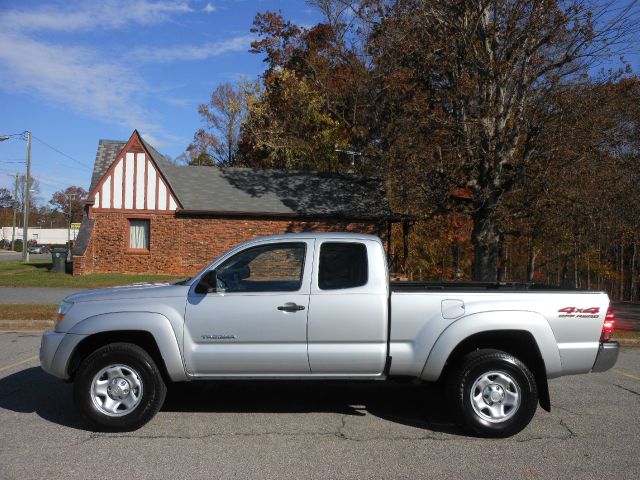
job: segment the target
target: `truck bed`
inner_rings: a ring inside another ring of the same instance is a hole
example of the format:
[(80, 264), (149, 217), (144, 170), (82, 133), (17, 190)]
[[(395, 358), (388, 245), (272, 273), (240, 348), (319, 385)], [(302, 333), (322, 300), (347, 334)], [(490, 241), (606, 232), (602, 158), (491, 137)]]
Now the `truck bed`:
[(498, 291), (521, 292), (532, 291), (574, 292), (583, 292), (587, 290), (554, 286), (535, 283), (501, 282), (450, 282), (428, 281), (424, 282), (412, 281), (390, 281), (390, 288), (391, 292), (411, 292), (434, 291), (469, 292)]

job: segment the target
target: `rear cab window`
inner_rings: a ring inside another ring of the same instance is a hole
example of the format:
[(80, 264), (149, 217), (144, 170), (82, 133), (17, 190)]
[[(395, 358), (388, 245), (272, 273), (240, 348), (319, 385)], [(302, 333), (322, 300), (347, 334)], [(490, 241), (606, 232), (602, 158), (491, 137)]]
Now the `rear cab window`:
[(333, 290), (354, 288), (366, 285), (368, 280), (368, 264), (367, 249), (365, 245), (361, 243), (351, 242), (325, 242), (321, 244), (319, 258), (318, 285), (321, 290)]

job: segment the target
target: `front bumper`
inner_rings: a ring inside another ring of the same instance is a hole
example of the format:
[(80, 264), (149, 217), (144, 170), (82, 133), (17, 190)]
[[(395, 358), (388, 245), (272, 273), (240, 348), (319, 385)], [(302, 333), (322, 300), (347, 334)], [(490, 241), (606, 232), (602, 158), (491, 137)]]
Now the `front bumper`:
[(614, 366), (617, 360), (619, 353), (619, 343), (615, 341), (605, 342), (600, 344), (595, 362), (592, 368), (592, 372), (602, 372), (608, 370)]
[(68, 367), (69, 361), (75, 348), (87, 335), (81, 335), (48, 331), (43, 334), (41, 342), (40, 353), (40, 360), (42, 369), (46, 372), (57, 377), (65, 380), (69, 378)]

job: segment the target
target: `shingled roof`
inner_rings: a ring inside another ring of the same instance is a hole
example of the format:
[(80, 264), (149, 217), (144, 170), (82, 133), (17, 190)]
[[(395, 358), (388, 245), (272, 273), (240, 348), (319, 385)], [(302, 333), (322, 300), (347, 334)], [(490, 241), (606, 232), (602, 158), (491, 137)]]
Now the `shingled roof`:
[[(363, 219), (386, 219), (392, 216), (383, 181), (378, 178), (352, 174), (341, 174), (264, 169), (232, 168), (201, 166), (176, 166), (170, 162), (152, 146), (143, 140), (144, 145), (173, 191), (182, 207), (177, 213), (230, 214), (236, 215), (249, 214), (271, 216), (302, 216)], [(104, 173), (110, 164), (105, 158), (112, 158), (111, 163), (127, 142), (100, 140), (92, 187), (98, 183), (101, 175), (95, 180), (97, 170)], [(112, 157), (111, 152), (118, 144), (120, 149)]]
[(89, 192), (91, 192), (98, 183), (107, 170), (115, 160), (127, 142), (125, 141), (100, 139), (99, 142), (90, 185)]
[(360, 176), (272, 170), (259, 170), (243, 168), (189, 167), (170, 167), (168, 178), (184, 210), (237, 213), (262, 213), (369, 218), (388, 217), (390, 212), (383, 185), (379, 180)]

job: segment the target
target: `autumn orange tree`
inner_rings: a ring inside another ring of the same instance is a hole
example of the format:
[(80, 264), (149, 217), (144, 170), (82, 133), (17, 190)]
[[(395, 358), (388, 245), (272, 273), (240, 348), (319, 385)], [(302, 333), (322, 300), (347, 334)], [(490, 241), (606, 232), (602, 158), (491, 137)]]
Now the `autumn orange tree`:
[(266, 68), (262, 78), (261, 92), (250, 107), (247, 121), (243, 127), (243, 158), (252, 164), (280, 168), (324, 170), (349, 170), (362, 168), (361, 163), (354, 165), (342, 151), (357, 151), (359, 157), (370, 139), (374, 125), (369, 121), (371, 85), (367, 78), (370, 72), (366, 62), (353, 45), (348, 45), (345, 39), (348, 27), (338, 19), (331, 16), (332, 9), (327, 8), (327, 22), (308, 28), (295, 26), (277, 13), (269, 12), (257, 15), (252, 30), (259, 38), (252, 43), (252, 52), (264, 56)]
[(84, 188), (76, 186), (70, 186), (65, 189), (54, 192), (49, 202), (54, 211), (61, 212), (66, 217), (68, 222), (80, 222), (82, 219), (84, 206), (88, 193)]
[[(364, 172), (385, 177), (394, 210), (406, 216), (397, 234), (401, 251), (393, 251), (395, 267), (411, 270), (411, 276), (455, 279), (539, 281), (613, 290), (621, 297), (637, 295), (637, 195), (633, 185), (637, 181), (639, 81), (630, 72), (616, 68), (594, 75), (600, 61), (614, 64), (613, 55), (636, 28), (632, 2), (627, 5), (573, 1), (492, 0), (481, 2), (465, 0), (316, 0), (312, 2), (323, 14), (323, 21), (309, 28), (299, 27), (273, 12), (257, 14), (252, 31), (258, 36), (251, 49), (265, 59), (265, 70), (252, 94), (246, 97), (246, 116), (240, 128), (238, 163), (255, 167)], [(345, 158), (341, 151), (357, 152)]]

